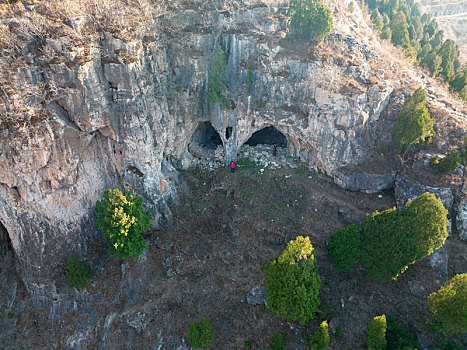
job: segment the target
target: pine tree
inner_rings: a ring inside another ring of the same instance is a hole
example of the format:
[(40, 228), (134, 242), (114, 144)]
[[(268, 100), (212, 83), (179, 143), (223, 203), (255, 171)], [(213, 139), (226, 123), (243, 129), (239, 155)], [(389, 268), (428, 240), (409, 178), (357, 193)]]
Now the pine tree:
[(410, 44), (409, 35), (407, 21), (405, 16), (402, 12), (398, 12), (391, 21), (391, 26), (392, 36), (391, 38), (393, 43), (398, 46), (406, 46)]
[(448, 82), (454, 79), (455, 75), (453, 60), (455, 53), (455, 43), (451, 39), (447, 39), (443, 44), (437, 54), (442, 58), (441, 66), (441, 70), (440, 74), (444, 79), (444, 80)]
[(392, 130), (395, 136), (396, 149), (399, 151), (407, 151), (412, 144), (429, 141), (435, 135), (433, 128), (434, 121), (430, 116), (426, 107), (426, 92), (421, 87), (414, 92), (413, 96), (405, 101), (404, 105), (395, 122)]
[(381, 33), (383, 28), (383, 19), (381, 15), (377, 9), (376, 9), (372, 11), (371, 19), (375, 29), (378, 33)]
[(291, 18), (290, 25), (295, 36), (302, 38), (310, 39), (315, 42), (321, 42), (329, 33), (332, 28), (333, 23), (330, 9), (322, 3), (322, 0), (291, 0), (290, 2), (289, 9)]

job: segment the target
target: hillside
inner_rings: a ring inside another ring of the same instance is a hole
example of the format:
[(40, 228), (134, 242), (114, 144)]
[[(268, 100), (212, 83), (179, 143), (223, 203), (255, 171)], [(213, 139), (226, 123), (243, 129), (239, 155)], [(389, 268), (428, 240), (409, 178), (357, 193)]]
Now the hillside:
[(448, 38), (455, 40), (459, 45), (461, 53), (461, 60), (466, 63), (467, 59), (467, 30), (464, 28), (467, 28), (467, 1), (463, 0), (444, 1), (436, 0), (417, 0), (420, 4), (423, 12), (431, 14), (438, 22)]

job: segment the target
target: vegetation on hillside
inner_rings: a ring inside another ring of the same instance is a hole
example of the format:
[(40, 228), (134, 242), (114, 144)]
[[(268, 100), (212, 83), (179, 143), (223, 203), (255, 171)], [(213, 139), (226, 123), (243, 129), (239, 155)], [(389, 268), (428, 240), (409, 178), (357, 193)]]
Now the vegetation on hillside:
[[(448, 222), (447, 215), (448, 213), (441, 201), (432, 194), (426, 193), (407, 203), (407, 208), (399, 210), (394, 208), (381, 212), (376, 211), (372, 215), (367, 215), (362, 224), (360, 234), (358, 234), (356, 225), (352, 225), (345, 230), (341, 229), (336, 231), (331, 237), (329, 248), (336, 264), (342, 271), (352, 268), (358, 261), (364, 267), (369, 278), (387, 282), (396, 279), (411, 264), (425, 257), (443, 245), (448, 235), (446, 227)], [(361, 245), (361, 250), (357, 249)], [(361, 242), (358, 241), (361, 236)]]
[(290, 241), (282, 254), (275, 258), (271, 259), (265, 267), (267, 291), (267, 303), (270, 310), (288, 321), (297, 321), (301, 324), (305, 324), (312, 320), (318, 308), (320, 303), (318, 294), (321, 287), (321, 281), (317, 271), (314, 253), (314, 249), (310, 242), (309, 237), (298, 236), (295, 240)]
[(368, 350), (385, 350), (387, 345), (386, 334), (387, 325), (386, 320), (386, 315), (381, 315), (383, 316), (378, 316), (371, 320), (368, 325), (366, 330), (367, 334), (367, 344)]
[(227, 70), (226, 59), (224, 51), (220, 48), (214, 53), (213, 60), (213, 72), (209, 75), (208, 88), (208, 92), (206, 95), (207, 100), (212, 103), (219, 103), (223, 109), (230, 109), (231, 102), (225, 95), (227, 88), (224, 81), (226, 76)]
[(326, 350), (328, 347), (330, 340), (327, 321), (323, 321), (315, 332), (312, 339), (310, 343), (310, 346), (312, 350)]
[(435, 121), (431, 118), (426, 105), (426, 93), (424, 89), (420, 88), (415, 91), (413, 95), (405, 101), (404, 105), (395, 122), (392, 131), (395, 137), (395, 146), (397, 151), (404, 152), (408, 150), (413, 144), (424, 143), (429, 143), (434, 138), (435, 134), (433, 127)]
[(201, 317), (198, 323), (193, 322), (190, 326), (188, 339), (191, 346), (196, 349), (199, 348), (204, 348), (208, 346), (213, 343), (215, 335), (215, 331), (213, 326), (211, 322), (205, 317)]
[(332, 28), (333, 24), (331, 13), (331, 11), (327, 6), (323, 4), (322, 0), (290, 0), (289, 10), (291, 18), (290, 24), (293, 35), (297, 37), (308, 39), (316, 43), (321, 42), (329, 33)]
[(116, 257), (125, 258), (137, 258), (143, 251), (147, 247), (142, 234), (150, 228), (150, 216), (143, 208), (144, 202), (143, 198), (138, 196), (133, 196), (132, 191), (128, 191), (123, 194), (118, 188), (106, 190), (102, 200), (97, 201), (95, 209), (96, 223), (96, 228), (101, 231), (110, 254)]
[(437, 21), (428, 14), (421, 14), (420, 5), (412, 0), (366, 0), (368, 7), (372, 10), (371, 19), (375, 29), (384, 39), (390, 39), (394, 45), (402, 47), (408, 57), (416, 61), (434, 77), (438, 77), (450, 84), (451, 88), (458, 93), (463, 99), (467, 99), (467, 67), (462, 67), (459, 57), (459, 48), (453, 40), (449, 39), (444, 40), (444, 32), (439, 29)]
[(427, 301), (427, 305), (431, 315), (435, 328), (445, 334), (448, 335), (462, 334), (467, 332), (467, 274), (458, 274), (446, 283), (440, 290), (429, 295)]
[(88, 265), (81, 261), (75, 256), (69, 256), (67, 260), (66, 274), (67, 278), (67, 282), (79, 289), (86, 288), (90, 283), (92, 279), (93, 275)]

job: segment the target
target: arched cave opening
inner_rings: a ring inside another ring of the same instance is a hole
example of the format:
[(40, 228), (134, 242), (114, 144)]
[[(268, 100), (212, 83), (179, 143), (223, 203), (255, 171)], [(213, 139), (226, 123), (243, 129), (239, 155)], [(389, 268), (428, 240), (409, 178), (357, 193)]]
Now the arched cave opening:
[(192, 137), (191, 141), (199, 144), (199, 145), (208, 149), (215, 150), (218, 146), (222, 146), (223, 144), (220, 136), (209, 121), (207, 121), (199, 124)]
[(283, 148), (287, 147), (287, 138), (279, 131), (275, 127), (271, 126), (262, 129), (252, 134), (252, 135), (245, 144), (251, 146), (256, 146), (260, 144), (268, 145), (272, 145), (276, 144), (278, 148), (279, 147), (283, 147)]
[(220, 162), (223, 161), (224, 155), (224, 148), (222, 140), (220, 136), (209, 121), (207, 121), (199, 124), (194, 133), (188, 146), (188, 150), (193, 157), (203, 160)]

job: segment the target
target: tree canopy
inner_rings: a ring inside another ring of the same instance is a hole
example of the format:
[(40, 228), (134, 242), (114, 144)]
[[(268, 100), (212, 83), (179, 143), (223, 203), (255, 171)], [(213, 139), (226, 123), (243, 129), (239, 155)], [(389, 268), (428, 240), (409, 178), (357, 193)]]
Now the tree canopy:
[(297, 321), (301, 324), (305, 324), (312, 320), (319, 305), (319, 290), (321, 287), (321, 281), (317, 271), (314, 253), (314, 249), (310, 242), (309, 237), (298, 236), (295, 240), (289, 242), (282, 254), (275, 258), (271, 259), (265, 267), (267, 292), (267, 304), (271, 311), (289, 321)]

